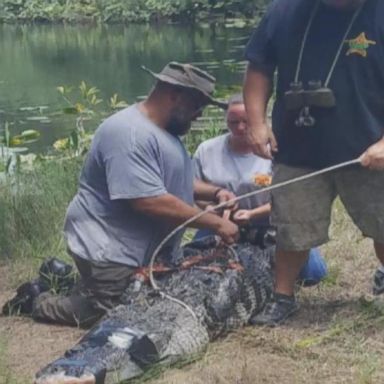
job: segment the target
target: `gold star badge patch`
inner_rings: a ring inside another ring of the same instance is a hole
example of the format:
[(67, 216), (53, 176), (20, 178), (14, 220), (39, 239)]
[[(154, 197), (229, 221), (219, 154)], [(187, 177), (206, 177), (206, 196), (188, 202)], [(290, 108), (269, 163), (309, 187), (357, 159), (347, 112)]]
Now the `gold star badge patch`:
[(346, 54), (348, 56), (354, 54), (355, 54), (359, 55), (363, 57), (367, 57), (367, 49), (368, 49), (370, 45), (375, 45), (376, 43), (375, 41), (369, 40), (367, 38), (365, 32), (362, 32), (361, 34), (354, 39), (346, 40), (345, 43), (349, 45), (349, 49)]

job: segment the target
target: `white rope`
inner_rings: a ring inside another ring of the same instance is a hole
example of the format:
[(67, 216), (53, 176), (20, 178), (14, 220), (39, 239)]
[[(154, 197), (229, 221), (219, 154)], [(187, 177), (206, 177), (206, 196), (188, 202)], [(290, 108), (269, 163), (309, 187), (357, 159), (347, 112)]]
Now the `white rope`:
[(169, 295), (162, 291), (160, 291), (160, 296), (163, 298), (165, 298), (180, 305), (186, 309), (188, 310), (188, 311), (197, 322), (199, 321), (198, 317), (194, 311), (189, 305), (182, 301), (174, 297)]
[[(254, 191), (245, 194), (225, 202), (219, 204), (207, 210), (202, 211), (197, 214), (178, 226), (165, 237), (155, 250), (150, 260), (149, 267), (149, 277), (151, 285), (155, 290), (160, 291), (160, 289), (155, 280), (153, 274), (153, 269), (154, 263), (158, 255), (162, 248), (176, 233), (204, 215), (210, 212), (212, 212), (224, 207), (228, 206), (241, 200), (258, 194), (273, 190), (298, 182), (303, 181), (316, 176), (351, 165), (361, 163), (361, 158), (356, 159), (345, 162), (317, 171), (300, 176), (295, 178)], [(184, 303), (188, 310), (193, 311)]]

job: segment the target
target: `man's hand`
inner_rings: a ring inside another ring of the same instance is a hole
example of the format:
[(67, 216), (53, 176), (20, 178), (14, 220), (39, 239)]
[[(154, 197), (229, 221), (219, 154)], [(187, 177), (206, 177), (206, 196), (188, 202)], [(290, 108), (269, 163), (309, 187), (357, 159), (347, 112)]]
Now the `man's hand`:
[[(220, 189), (218, 193), (216, 195), (216, 199), (219, 204), (232, 200), (236, 198), (236, 195), (232, 192), (225, 189)], [(231, 203), (225, 208), (228, 209), (233, 210), (237, 209), (238, 204), (236, 203)]]
[(374, 144), (369, 147), (360, 157), (361, 162), (362, 166), (366, 167), (373, 170), (384, 170), (384, 137), (381, 140)]
[(273, 153), (278, 151), (277, 143), (274, 135), (271, 128), (267, 124), (263, 123), (255, 126), (249, 126), (248, 131), (248, 141), (251, 146), (254, 153), (259, 156), (268, 159), (273, 159)]
[(244, 225), (248, 224), (252, 217), (250, 210), (242, 209), (243, 210), (239, 210), (233, 214), (233, 219), (238, 225)]
[(216, 232), (222, 239), (226, 244), (230, 245), (234, 243), (238, 240), (239, 236), (239, 230), (237, 225), (230, 221), (229, 220), (221, 219), (220, 223), (217, 229), (216, 228)]
[(261, 70), (256, 66), (249, 62), (244, 79), (244, 99), (248, 120), (248, 141), (254, 153), (255, 154), (267, 159), (273, 159), (272, 153), (277, 151), (277, 143), (270, 127), (266, 124), (267, 118), (267, 105), (272, 93), (273, 85), (273, 73), (267, 73)]

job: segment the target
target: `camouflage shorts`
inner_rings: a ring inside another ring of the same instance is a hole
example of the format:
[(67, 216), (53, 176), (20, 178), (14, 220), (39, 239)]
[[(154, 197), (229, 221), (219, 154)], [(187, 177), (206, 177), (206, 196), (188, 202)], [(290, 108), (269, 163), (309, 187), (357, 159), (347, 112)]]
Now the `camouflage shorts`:
[[(332, 204), (337, 196), (339, 196), (347, 211), (364, 236), (369, 237), (380, 243), (384, 243), (384, 171), (374, 171), (355, 166), (328, 173), (272, 191), (272, 223), (277, 229), (277, 244), (280, 249), (291, 251), (306, 250), (329, 241), (328, 232), (330, 221)], [(312, 172), (313, 170), (293, 167), (277, 164), (274, 169), (274, 184)]]

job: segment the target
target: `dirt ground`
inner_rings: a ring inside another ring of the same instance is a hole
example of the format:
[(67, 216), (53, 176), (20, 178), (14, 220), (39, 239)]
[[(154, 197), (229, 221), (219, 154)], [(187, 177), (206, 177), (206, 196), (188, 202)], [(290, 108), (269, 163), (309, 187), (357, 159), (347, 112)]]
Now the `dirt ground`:
[[(17, 317), (0, 317), (0, 336), (2, 344), (0, 344), (1, 349), (0, 356), (2, 360), (0, 364), (0, 384), (7, 383), (6, 378), (13, 384), (13, 381), (17, 383), (32, 383), (34, 375), (38, 369), (51, 360), (60, 356), (65, 350), (71, 346), (84, 334), (83, 330), (66, 327), (48, 325), (35, 323), (32, 319)], [(1, 281), (0, 282), (0, 306), (15, 293), (7, 284), (7, 268), (3, 266), (0, 270)]]
[[(283, 327), (271, 329), (248, 327), (230, 335), (225, 339), (211, 344), (204, 356), (196, 361), (181, 368), (171, 368), (144, 381), (153, 384), (251, 384), (345, 383), (368, 384), (384, 382), (384, 299), (375, 300), (370, 294), (372, 275), (377, 265), (370, 241), (361, 237), (346, 218), (343, 211), (336, 210), (332, 233), (333, 240), (322, 249), (328, 262), (329, 276), (319, 287), (302, 289), (299, 295), (302, 310)], [(0, 317), (0, 348), (0, 384), (17, 384), (32, 383), (33, 376), (39, 368), (60, 355), (77, 341), (85, 331), (65, 327), (37, 324), (28, 319)], [(0, 305), (12, 294), (7, 266), (0, 269)], [(144, 382), (142, 378), (134, 383)]]

